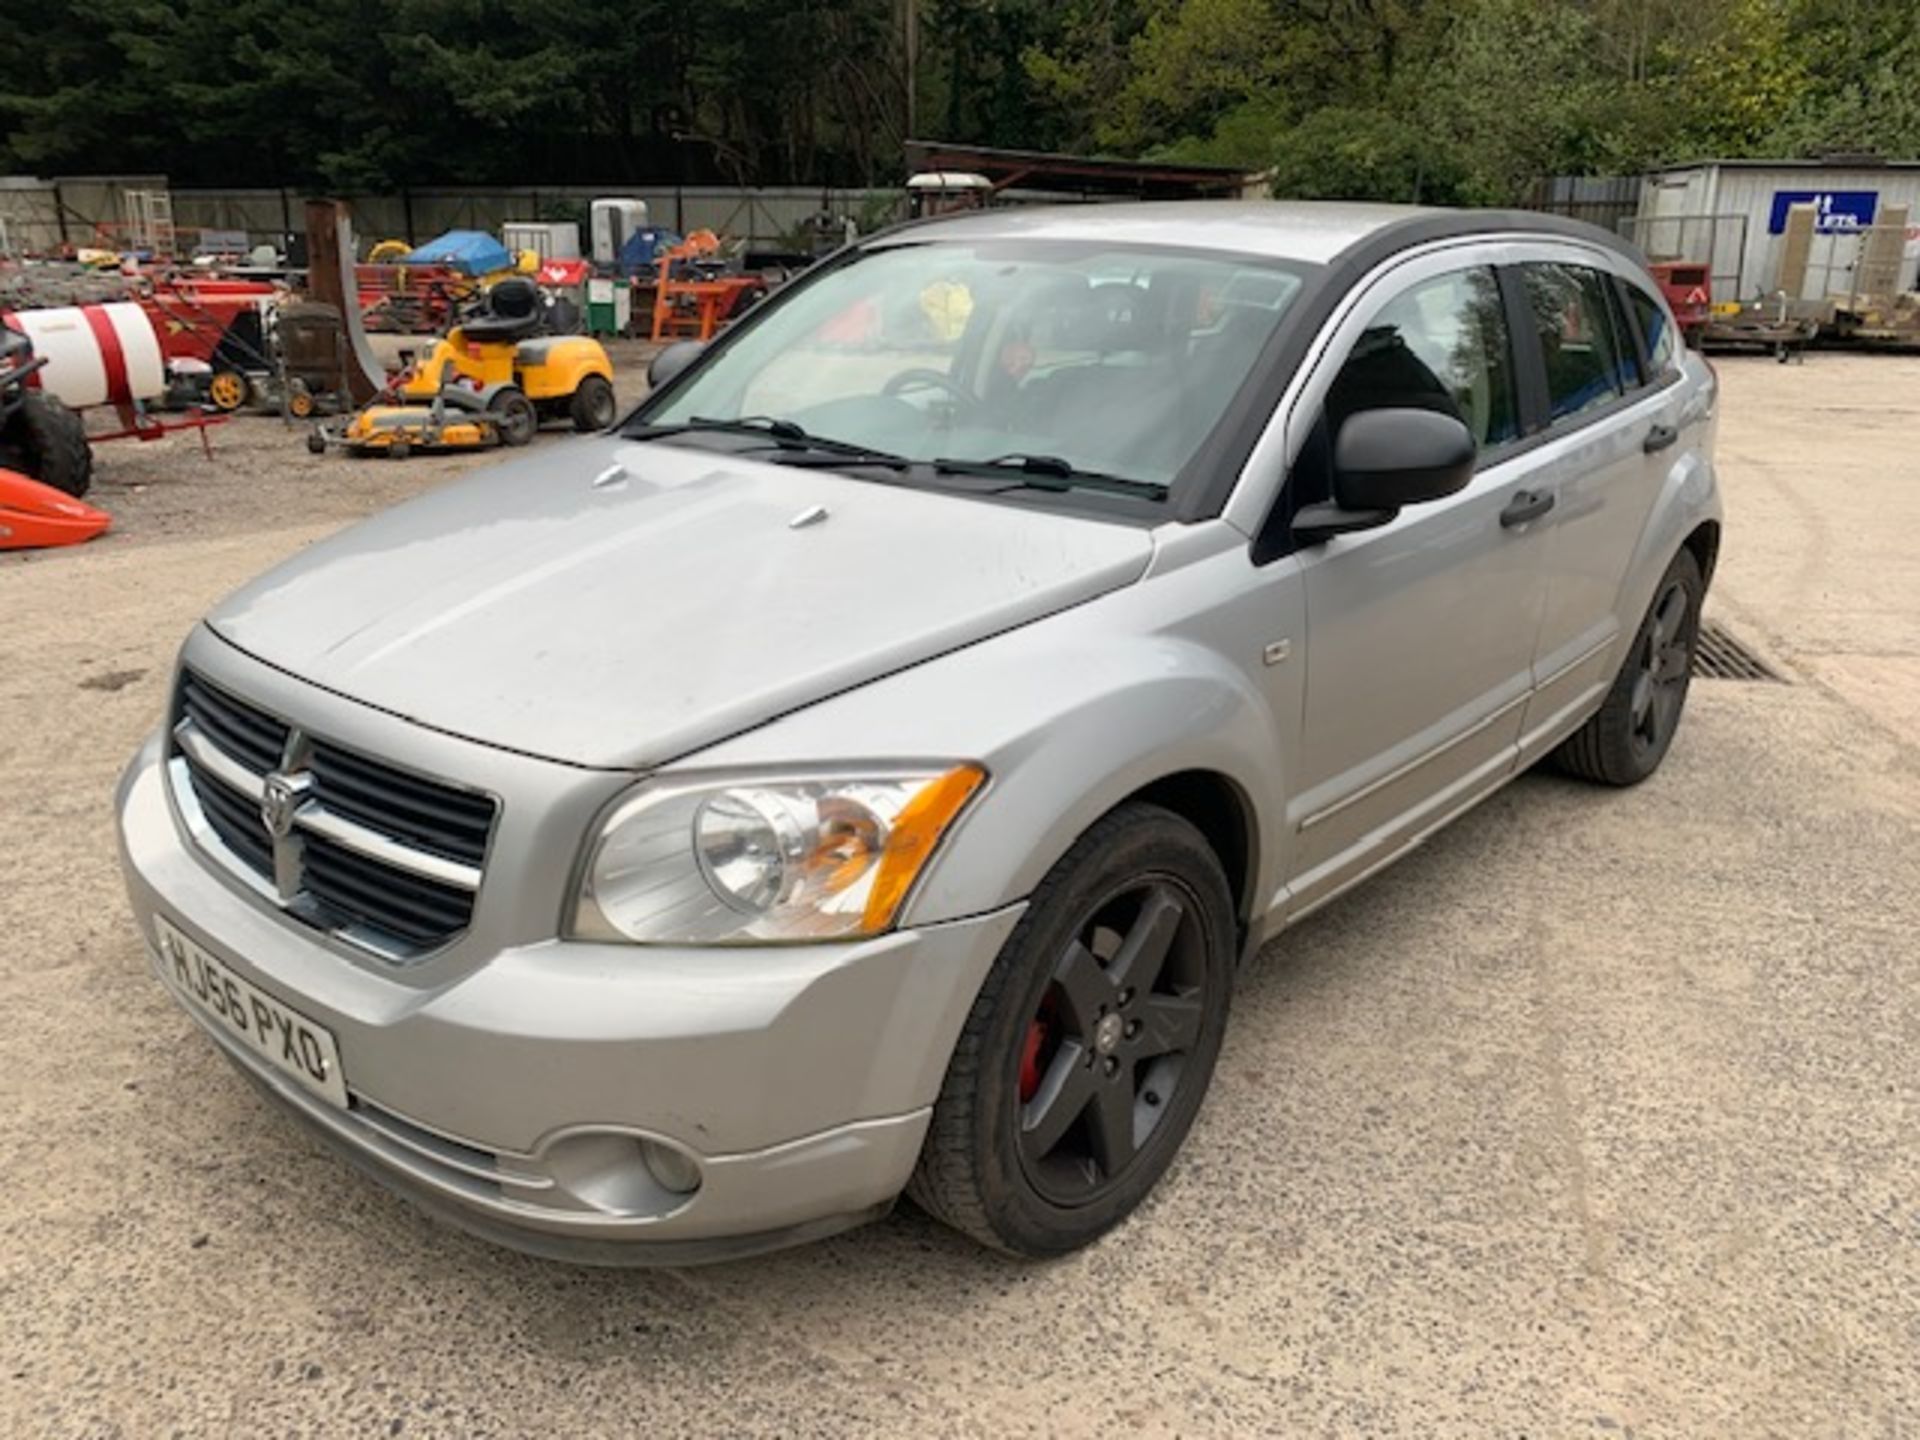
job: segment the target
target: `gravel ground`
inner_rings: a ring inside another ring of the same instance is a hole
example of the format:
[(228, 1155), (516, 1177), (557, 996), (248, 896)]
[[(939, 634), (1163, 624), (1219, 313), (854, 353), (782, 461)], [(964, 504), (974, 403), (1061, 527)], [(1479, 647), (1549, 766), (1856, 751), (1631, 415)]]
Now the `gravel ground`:
[(588, 1272), (513, 1257), (434, 1225), (339, 1165), (235, 1076), (149, 977), (118, 888), (107, 799), (118, 768), (161, 709), (168, 661), (188, 625), (218, 594), (341, 523), (480, 462), (314, 460), (272, 420), (243, 419), (218, 432), (211, 464), (191, 439), (103, 448), (100, 498), (120, 522), (111, 536), (75, 552), (0, 560), (0, 794), (7, 840), (0, 881), (0, 1174), (0, 1435), (1067, 1434), (1905, 1437), (1920, 1414), (1920, 951), (1920, 473), (1913, 462), (1920, 360), (1817, 355), (1803, 367), (1723, 362), (1728, 541), (1710, 610), (1775, 662), (1789, 684), (1697, 683), (1681, 738), (1658, 779), (1623, 795), (1527, 776), (1410, 859), (1279, 940), (1244, 981), (1214, 1090), (1185, 1157), (1139, 1219), (1082, 1256), (1028, 1268), (979, 1252), (910, 1211), (810, 1250), (679, 1274)]

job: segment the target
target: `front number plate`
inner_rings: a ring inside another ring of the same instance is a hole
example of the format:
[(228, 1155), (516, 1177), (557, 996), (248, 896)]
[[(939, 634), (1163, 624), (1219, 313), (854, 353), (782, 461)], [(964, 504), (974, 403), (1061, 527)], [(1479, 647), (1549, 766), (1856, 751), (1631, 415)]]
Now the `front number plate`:
[(329, 1031), (250, 984), (163, 918), (155, 916), (162, 970), (173, 992), (269, 1064), (327, 1102), (344, 1110), (348, 1102), (335, 1039)]

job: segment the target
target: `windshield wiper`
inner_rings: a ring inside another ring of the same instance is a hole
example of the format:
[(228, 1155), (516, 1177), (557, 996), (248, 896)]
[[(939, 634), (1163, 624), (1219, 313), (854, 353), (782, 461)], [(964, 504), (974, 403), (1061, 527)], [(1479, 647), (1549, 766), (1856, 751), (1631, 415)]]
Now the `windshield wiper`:
[(814, 435), (795, 421), (758, 415), (727, 419), (693, 416), (687, 422), (642, 427), (630, 433), (627, 438), (647, 440), (689, 433), (712, 433), (742, 435), (769, 440), (782, 454), (779, 463), (808, 468), (854, 463), (877, 465), (904, 470), (911, 464), (906, 458), (852, 442)]
[(931, 462), (935, 473), (993, 478), (1019, 476), (1018, 487), (1060, 491), (1079, 489), (1095, 490), (1153, 500), (1164, 500), (1170, 491), (1168, 485), (1079, 468), (1059, 456), (1016, 453), (986, 459), (938, 458)]

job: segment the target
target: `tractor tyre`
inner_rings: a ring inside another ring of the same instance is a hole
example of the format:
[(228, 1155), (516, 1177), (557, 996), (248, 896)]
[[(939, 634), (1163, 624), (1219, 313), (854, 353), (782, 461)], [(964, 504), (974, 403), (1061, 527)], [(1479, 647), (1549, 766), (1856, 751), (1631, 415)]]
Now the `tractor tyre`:
[(533, 403), (524, 392), (516, 387), (508, 386), (496, 392), (488, 402), (487, 409), (492, 414), (500, 441), (504, 446), (515, 447), (525, 446), (533, 439), (538, 427), (539, 419)]
[(569, 413), (575, 430), (584, 433), (598, 432), (611, 426), (615, 417), (615, 398), (611, 384), (604, 376), (588, 375), (580, 381), (571, 399)]
[(40, 391), (24, 391), (18, 407), (0, 434), (0, 465), (18, 469), (26, 475), (76, 498), (84, 497), (91, 485), (93, 460), (83, 420), (60, 401)]

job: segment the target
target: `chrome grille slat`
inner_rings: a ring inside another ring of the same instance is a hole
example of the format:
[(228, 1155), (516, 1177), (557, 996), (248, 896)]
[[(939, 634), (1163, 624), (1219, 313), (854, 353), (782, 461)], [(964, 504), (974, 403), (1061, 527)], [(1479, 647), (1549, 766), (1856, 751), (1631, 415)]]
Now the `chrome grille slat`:
[(306, 892), (323, 907), (424, 946), (463, 926), (470, 910), (470, 896), (422, 881), (399, 885), (377, 865), (325, 840), (314, 838), (305, 843)]
[[(497, 808), (493, 798), (408, 772), (305, 732), (184, 670), (176, 698), (173, 729), (176, 787), (189, 793), (201, 822), (193, 830), (204, 846), (223, 855), (291, 916), (388, 959), (407, 960), (447, 943), (468, 927)], [(278, 831), (267, 825), (277, 786), (282, 804)]]
[(194, 770), (191, 783), (209, 824), (224, 844), (261, 876), (271, 880), (273, 873), (272, 844), (258, 826), (257, 803), (237, 795), (218, 780)]
[(286, 745), (288, 727), (248, 708), (232, 697), (185, 672), (181, 681), (180, 705), (188, 716), (233, 758), (263, 774), (278, 765)]
[(481, 807), (447, 805), (394, 784), (387, 792), (364, 770), (343, 762), (342, 754), (333, 747), (316, 742), (309, 766), (331, 809), (380, 829), (403, 828), (406, 841), (462, 861), (476, 864), (484, 853), (492, 821), (492, 804), (483, 801)]

